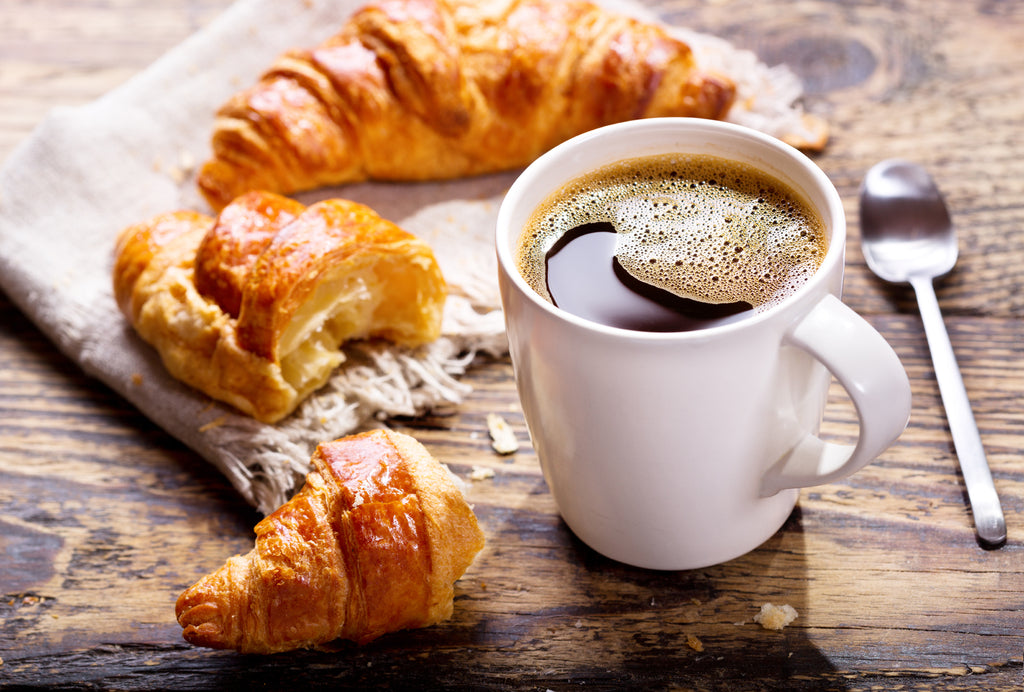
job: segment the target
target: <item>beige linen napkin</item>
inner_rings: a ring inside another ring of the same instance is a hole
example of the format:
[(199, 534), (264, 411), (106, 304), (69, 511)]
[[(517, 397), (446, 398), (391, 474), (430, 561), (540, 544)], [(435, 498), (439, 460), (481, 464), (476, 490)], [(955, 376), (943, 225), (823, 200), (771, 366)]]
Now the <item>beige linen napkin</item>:
[[(302, 482), (315, 444), (382, 423), (387, 416), (412, 415), (461, 402), (470, 390), (459, 379), (478, 352), (503, 353), (506, 349), (491, 238), (498, 205), (516, 172), (460, 181), (406, 185), (365, 183), (298, 197), (303, 203), (338, 195), (367, 204), (389, 219), (431, 243), (452, 290), (445, 313), (442, 339), (416, 351), (366, 343), (347, 348), (348, 361), (323, 389), (306, 401), (295, 414), (274, 427), (259, 423), (169, 378), (154, 351), (136, 337), (116, 308), (111, 289), (112, 249), (119, 230), (164, 211), (189, 208), (210, 212), (194, 187), (194, 168), (208, 155), (214, 110), (234, 92), (254, 82), (279, 53), (293, 46), (312, 46), (333, 33), (362, 2), (358, 0), (240, 0), (217, 19), (121, 87), (85, 107), (54, 109), (0, 169), (0, 287), (68, 357), (137, 406), (144, 414), (218, 467), (247, 501), (266, 514), (284, 502)], [(741, 79), (740, 104), (732, 119), (777, 135), (802, 128), (798, 83), (785, 68), (768, 68), (722, 40), (686, 33), (703, 61)], [(644, 10), (628, 2), (608, 2), (618, 9), (640, 14)]]

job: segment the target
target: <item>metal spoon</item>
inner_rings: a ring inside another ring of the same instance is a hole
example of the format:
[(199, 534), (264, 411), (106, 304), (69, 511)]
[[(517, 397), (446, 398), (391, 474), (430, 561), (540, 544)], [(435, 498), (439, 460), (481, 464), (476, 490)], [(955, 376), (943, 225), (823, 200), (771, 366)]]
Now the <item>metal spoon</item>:
[(957, 237), (941, 193), (927, 172), (916, 164), (899, 160), (886, 160), (872, 167), (863, 181), (860, 198), (862, 249), (869, 268), (884, 281), (911, 284), (916, 294), (935, 371), (980, 541), (990, 546), (998, 546), (1006, 540), (1005, 521), (970, 404), (934, 291), (933, 280), (953, 270), (958, 254)]

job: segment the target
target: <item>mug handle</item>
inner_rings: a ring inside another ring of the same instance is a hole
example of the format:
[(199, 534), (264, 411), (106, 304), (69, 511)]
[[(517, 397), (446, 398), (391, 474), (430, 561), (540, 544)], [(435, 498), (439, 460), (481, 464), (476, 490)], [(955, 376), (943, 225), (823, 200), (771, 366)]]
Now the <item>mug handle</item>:
[(859, 436), (855, 446), (825, 442), (813, 434), (809, 434), (767, 471), (762, 482), (762, 496), (767, 497), (785, 489), (825, 484), (852, 474), (877, 457), (898, 438), (907, 425), (911, 407), (911, 391), (908, 377), (894, 350), (871, 325), (834, 295), (827, 295), (786, 334), (784, 342), (804, 350), (822, 363), (846, 390), (855, 407), (859, 422)]

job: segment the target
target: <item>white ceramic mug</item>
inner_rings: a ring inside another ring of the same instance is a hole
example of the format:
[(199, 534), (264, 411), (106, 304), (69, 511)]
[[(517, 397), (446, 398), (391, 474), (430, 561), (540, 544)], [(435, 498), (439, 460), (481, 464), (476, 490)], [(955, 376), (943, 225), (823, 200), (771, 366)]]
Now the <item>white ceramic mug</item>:
[[(556, 147), (530, 165), (510, 188), (498, 212), (496, 240), (500, 286), (517, 386), (528, 428), (546, 480), (565, 522), (580, 539), (605, 556), (635, 566), (657, 569), (691, 569), (724, 562), (756, 548), (781, 527), (796, 504), (799, 488), (828, 483), (853, 473), (883, 452), (904, 430), (910, 413), (910, 385), (897, 356), (877, 331), (840, 301), (847, 228), (839, 194), (821, 170), (799, 151), (765, 134), (727, 123), (681, 118), (630, 121), (592, 131)], [(672, 333), (637, 332), (605, 326), (563, 311), (536, 294), (516, 269), (516, 246), (528, 219), (543, 200), (573, 178), (618, 160), (674, 152), (709, 154), (754, 165), (796, 188), (820, 214), (828, 231), (828, 250), (818, 271), (792, 295), (771, 308), (734, 323), (696, 331)], [(850, 395), (859, 419), (859, 436), (854, 447), (821, 440), (818, 435), (832, 373)]]

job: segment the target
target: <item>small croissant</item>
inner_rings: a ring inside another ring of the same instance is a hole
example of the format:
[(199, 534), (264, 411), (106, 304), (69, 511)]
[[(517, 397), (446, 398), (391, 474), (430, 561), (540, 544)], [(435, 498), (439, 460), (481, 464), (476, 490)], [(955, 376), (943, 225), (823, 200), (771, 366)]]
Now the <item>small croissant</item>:
[(142, 338), (156, 348), (169, 372), (178, 379), (262, 421), (272, 424), (289, 414), (345, 360), (343, 344), (351, 339), (381, 338), (410, 348), (437, 339), (448, 288), (430, 246), (377, 214), (371, 208), (347, 200), (326, 200), (307, 207), (293, 200), (268, 192), (250, 192), (229, 203), (216, 218), (188, 211), (166, 213), (124, 230), (119, 236), (113, 273), (114, 293), (120, 308)]
[(412, 181), (461, 177), (523, 167), (552, 146), (590, 129), (624, 120), (660, 116), (725, 117), (736, 95), (733, 80), (698, 70), (691, 48), (656, 25), (620, 15), (580, 0), (380, 0), (356, 12), (337, 34), (311, 50), (290, 50), (279, 57), (256, 85), (233, 96), (218, 112), (212, 140), (213, 157), (200, 170), (197, 184), (216, 210), (247, 189), (262, 189), (286, 193), (371, 179)]
[(412, 437), (388, 430), (377, 430), (319, 445), (312, 457), (313, 468), (303, 488), (294, 497), (255, 526), (255, 546), (247, 555), (234, 557), (181, 594), (176, 603), (176, 615), (186, 641), (199, 646), (235, 649), (244, 653), (272, 653), (319, 646), (341, 638), (363, 644), (391, 631), (429, 626), (447, 620), (453, 613), (454, 582), (460, 578), (484, 545), (484, 537), (471, 510), (449, 472)]

